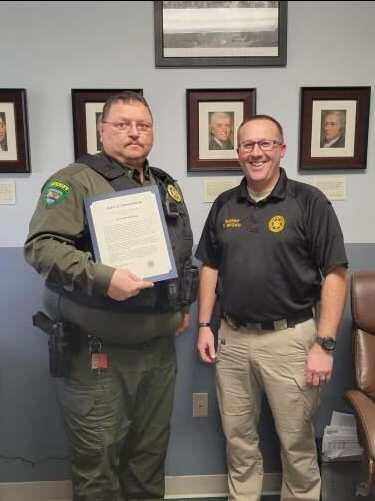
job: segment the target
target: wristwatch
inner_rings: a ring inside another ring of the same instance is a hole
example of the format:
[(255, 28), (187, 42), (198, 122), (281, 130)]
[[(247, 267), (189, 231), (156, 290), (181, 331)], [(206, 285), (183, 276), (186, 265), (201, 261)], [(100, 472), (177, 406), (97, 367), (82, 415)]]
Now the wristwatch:
[(334, 351), (336, 347), (336, 341), (334, 338), (330, 337), (323, 337), (317, 336), (316, 340), (314, 341), (318, 344), (325, 350), (329, 352)]
[(199, 322), (198, 325), (199, 328), (204, 327), (209, 327), (211, 326), (210, 322)]

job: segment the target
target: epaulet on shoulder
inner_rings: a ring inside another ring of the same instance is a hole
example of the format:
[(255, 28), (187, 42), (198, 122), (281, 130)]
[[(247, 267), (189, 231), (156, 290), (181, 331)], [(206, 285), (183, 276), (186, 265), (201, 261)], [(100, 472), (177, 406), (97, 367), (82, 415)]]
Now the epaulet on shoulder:
[(100, 155), (95, 155), (87, 153), (79, 157), (73, 165), (83, 165), (95, 168), (97, 167), (102, 168), (104, 163), (105, 164), (106, 164), (106, 160), (104, 156)]
[(44, 186), (49, 182), (53, 180), (59, 180), (68, 182), (75, 174), (77, 174), (83, 170), (88, 168), (88, 166), (82, 163), (74, 162), (56, 171), (51, 175), (47, 178), (43, 186)]
[(87, 168), (88, 166), (87, 164), (81, 161), (81, 159), (79, 159), (76, 161), (71, 163), (61, 170), (61, 172), (67, 172), (71, 173), (73, 171), (74, 173), (77, 169), (81, 170), (83, 168)]
[(177, 181), (169, 174), (165, 171), (159, 168), (153, 167), (150, 166), (151, 172), (157, 177), (163, 181), (167, 181), (173, 184)]

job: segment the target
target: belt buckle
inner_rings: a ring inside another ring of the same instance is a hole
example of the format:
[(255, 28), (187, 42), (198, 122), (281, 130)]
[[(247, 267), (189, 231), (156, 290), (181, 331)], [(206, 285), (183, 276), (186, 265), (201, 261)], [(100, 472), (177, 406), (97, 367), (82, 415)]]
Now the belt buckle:
[(274, 330), (278, 331), (279, 330), (284, 330), (288, 328), (288, 324), (287, 319), (281, 319), (273, 322), (274, 328)]

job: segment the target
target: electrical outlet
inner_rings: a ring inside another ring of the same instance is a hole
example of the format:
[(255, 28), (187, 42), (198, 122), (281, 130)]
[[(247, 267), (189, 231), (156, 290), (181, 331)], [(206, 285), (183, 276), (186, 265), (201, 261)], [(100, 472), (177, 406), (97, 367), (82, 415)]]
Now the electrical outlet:
[(207, 417), (208, 415), (208, 393), (194, 393), (192, 394), (193, 406), (193, 417)]

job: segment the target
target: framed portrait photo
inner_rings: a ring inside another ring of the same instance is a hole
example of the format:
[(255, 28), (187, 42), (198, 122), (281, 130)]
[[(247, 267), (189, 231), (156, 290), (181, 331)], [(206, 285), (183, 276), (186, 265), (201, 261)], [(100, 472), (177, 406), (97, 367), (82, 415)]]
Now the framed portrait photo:
[(95, 154), (101, 151), (101, 143), (98, 128), (98, 124), (102, 113), (103, 107), (107, 99), (112, 95), (118, 94), (125, 91), (132, 91), (143, 95), (143, 89), (71, 89), (72, 98), (73, 120), (75, 160), (86, 153)]
[(27, 106), (26, 89), (0, 89), (0, 173), (29, 173), (31, 170), (29, 144)]
[(186, 93), (187, 101), (187, 161), (188, 171), (234, 171), (241, 170), (237, 158), (237, 138), (236, 131), (243, 120), (256, 114), (256, 89), (187, 89)]
[(155, 61), (156, 67), (247, 66), (285, 66), (287, 57), (287, 1), (270, 1), (264, 2), (242, 1), (154, 1)]
[(301, 87), (300, 107), (299, 170), (327, 169), (366, 169), (370, 98), (371, 87), (366, 87)]

